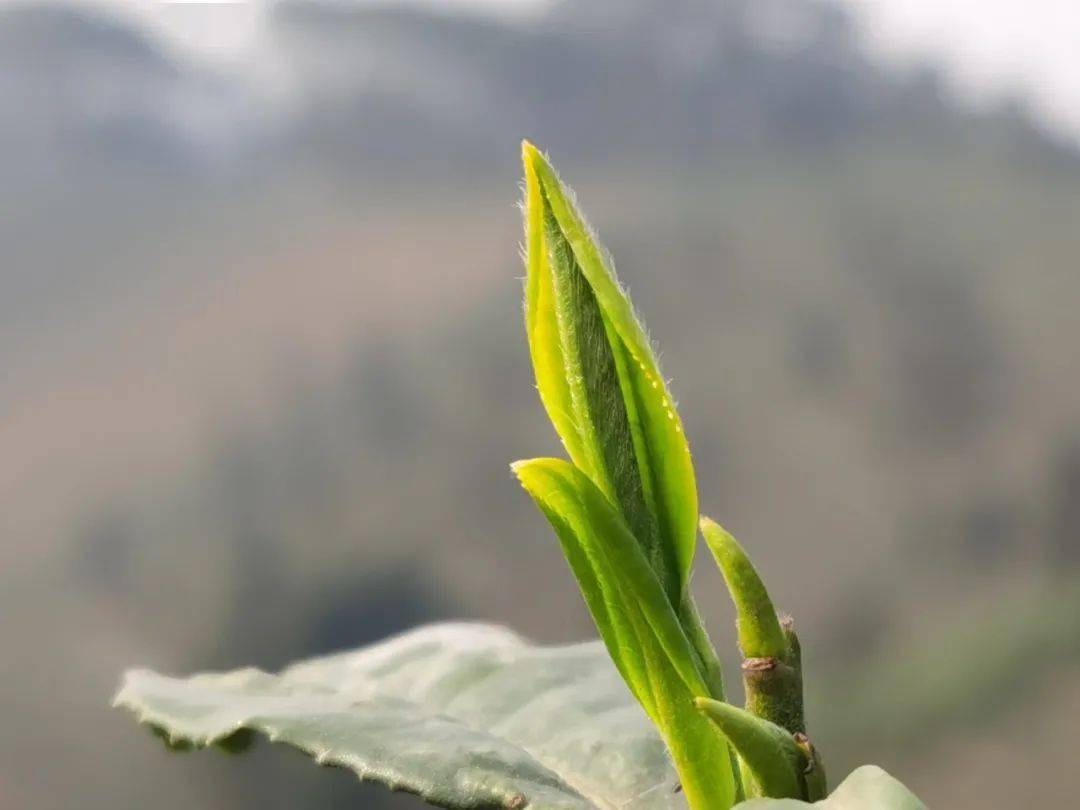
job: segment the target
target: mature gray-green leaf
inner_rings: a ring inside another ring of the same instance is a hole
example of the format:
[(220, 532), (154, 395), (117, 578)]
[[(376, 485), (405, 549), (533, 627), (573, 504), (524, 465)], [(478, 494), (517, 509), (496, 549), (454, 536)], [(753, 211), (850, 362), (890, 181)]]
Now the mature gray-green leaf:
[(452, 808), (517, 808), (571, 810), (623, 807), (638, 810), (676, 810), (686, 806), (662, 739), (626, 689), (599, 642), (550, 648), (532, 647), (508, 630), (484, 625), (446, 624), (419, 629), (369, 648), (295, 664), (276, 676), (253, 669), (172, 679), (146, 671), (129, 671), (115, 700), (177, 744), (203, 746), (226, 742), (252, 730), (306, 751), (320, 763), (350, 768), (362, 779), (417, 794), (435, 805)]
[(735, 810), (798, 810), (802, 808), (816, 808), (820, 810), (926, 810), (926, 805), (902, 784), (879, 767), (868, 765), (854, 770), (828, 798), (811, 804), (793, 799), (754, 799), (737, 805)]
[[(129, 672), (115, 700), (179, 747), (229, 744), (254, 731), (310, 753), (319, 763), (350, 768), (361, 778), (418, 794), (432, 804), (449, 808), (516, 808), (566, 810), (685, 810), (686, 804), (662, 739), (623, 685), (600, 642), (558, 647), (532, 647), (507, 629), (478, 624), (442, 624), (418, 629), (368, 648), (297, 663), (276, 676), (252, 669), (174, 679), (143, 670)], [(739, 805), (739, 810), (783, 810), (813, 807), (823, 810), (926, 810), (919, 800), (880, 769), (868, 766), (855, 771), (827, 801), (811, 805), (799, 801), (756, 800)]]

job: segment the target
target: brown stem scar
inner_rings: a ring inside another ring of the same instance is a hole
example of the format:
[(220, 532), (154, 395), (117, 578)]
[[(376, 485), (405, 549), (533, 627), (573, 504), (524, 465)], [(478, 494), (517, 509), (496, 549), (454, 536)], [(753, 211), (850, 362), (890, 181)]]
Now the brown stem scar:
[(752, 672), (763, 672), (775, 669), (779, 663), (777, 658), (773, 657), (766, 657), (764, 658), (749, 658), (743, 661), (741, 667), (743, 671)]
[(801, 732), (795, 732), (793, 737), (797, 745), (804, 750), (807, 758), (806, 764), (804, 768), (804, 773), (808, 774), (813, 772), (815, 767), (814, 756), (814, 748), (807, 735)]

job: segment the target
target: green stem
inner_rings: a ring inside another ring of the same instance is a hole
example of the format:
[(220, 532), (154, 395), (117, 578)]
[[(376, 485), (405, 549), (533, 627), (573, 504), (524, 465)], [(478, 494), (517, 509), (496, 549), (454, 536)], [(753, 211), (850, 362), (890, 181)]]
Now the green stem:
[(778, 617), (764, 584), (745, 552), (732, 535), (712, 520), (704, 517), (700, 523), (701, 530), (727, 585), (730, 594), (736, 608), (739, 644), (744, 656), (748, 658), (770, 658), (783, 656), (788, 645)]
[[(801, 648), (791, 617), (779, 617), (760, 577), (743, 549), (733, 537), (715, 522), (705, 518), (701, 521), (702, 532), (722, 574), (736, 608), (739, 645), (743, 653), (742, 671), (746, 711), (783, 729), (792, 736), (804, 753), (805, 769), (799, 776), (805, 799), (812, 800), (826, 796), (825, 772), (820, 757), (806, 736)], [(743, 760), (743, 781), (747, 793), (755, 793), (760, 783), (753, 773), (747, 773), (745, 755), (740, 752)]]
[(705, 518), (701, 521), (702, 532), (722, 574), (736, 608), (739, 645), (744, 655), (742, 668), (747, 710), (786, 729), (791, 733), (805, 733), (800, 646), (789, 619), (781, 622), (762, 580), (743, 549), (732, 536), (715, 522)]
[(774, 657), (758, 657), (748, 658), (743, 661), (742, 670), (746, 709), (756, 715), (769, 720), (786, 729), (793, 734), (806, 734), (801, 661), (801, 648), (789, 617), (785, 617), (782, 625), (787, 647), (782, 655)]

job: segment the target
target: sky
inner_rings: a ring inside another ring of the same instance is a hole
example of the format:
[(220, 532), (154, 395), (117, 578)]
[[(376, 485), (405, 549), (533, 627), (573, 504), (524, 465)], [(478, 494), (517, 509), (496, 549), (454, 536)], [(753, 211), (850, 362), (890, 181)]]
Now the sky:
[[(1080, 0), (839, 0), (835, 1), (853, 10), (871, 54), (901, 65), (927, 58), (945, 67), (951, 84), (965, 99), (986, 104), (1013, 94), (1025, 100), (1042, 124), (1080, 144)], [(107, 4), (139, 15), (175, 45), (215, 59), (237, 58), (256, 40), (266, 0), (70, 0), (86, 4)], [(484, 10), (503, 14), (528, 15), (549, 0), (396, 0), (422, 5)], [(377, 2), (387, 5), (395, 0), (335, 0), (339, 2)]]
[(953, 85), (970, 100), (986, 101), (1017, 92), (1031, 105), (1032, 112), (1046, 125), (1080, 143), (1080, 0), (842, 0), (843, 4), (855, 10), (872, 49), (884, 58), (905, 62), (927, 56), (947, 67)]

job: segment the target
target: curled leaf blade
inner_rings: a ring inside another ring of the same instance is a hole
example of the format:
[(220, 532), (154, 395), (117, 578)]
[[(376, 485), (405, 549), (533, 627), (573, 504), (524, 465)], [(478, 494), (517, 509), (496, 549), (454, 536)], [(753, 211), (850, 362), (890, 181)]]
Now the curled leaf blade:
[(791, 734), (777, 725), (730, 704), (706, 698), (696, 698), (695, 704), (725, 735), (746, 767), (762, 796), (773, 798), (806, 798), (803, 776), (805, 756)]
[(673, 609), (666, 599), (659, 582), (622, 517), (588, 477), (570, 463), (560, 459), (542, 458), (516, 462), (511, 466), (523, 486), (547, 517), (555, 515), (559, 522), (554, 527), (561, 541), (568, 531), (573, 535), (563, 542), (580, 549), (593, 568), (592, 575), (604, 595), (610, 616), (620, 609), (624, 615), (642, 615), (687, 688), (694, 694), (707, 695), (709, 691), (696, 665), (692, 648)]
[(577, 462), (583, 458), (584, 450), (574, 416), (574, 410), (562, 352), (562, 343), (557, 323), (554, 282), (547, 244), (545, 240), (544, 205), (539, 180), (535, 172), (529, 170), (526, 162), (524, 214), (526, 241), (525, 249), (526, 269), (525, 310), (527, 339), (539, 393), (543, 404), (559, 436), (571, 458)]
[(763, 582), (743, 549), (731, 534), (709, 518), (702, 518), (700, 525), (704, 538), (722, 574), (737, 611), (737, 627), (740, 647), (747, 658), (785, 658), (789, 645), (775, 609)]
[(514, 463), (513, 470), (555, 529), (604, 641), (619, 670), (669, 746), (692, 807), (721, 810), (730, 807), (735, 798), (735, 785), (726, 740), (693, 706), (692, 698), (710, 694), (692, 646), (654, 573), (619, 512), (587, 476), (571, 464), (561, 459), (536, 459)]
[[(650, 343), (612, 269), (610, 263), (550, 165), (533, 145), (522, 144), (526, 181), (527, 266), (526, 321), (541, 398), (573, 461), (618, 505), (661, 580), (672, 604), (677, 606), (688, 582), (696, 538), (697, 496), (692, 462), (683, 428)], [(559, 379), (558, 364), (565, 373)]]

